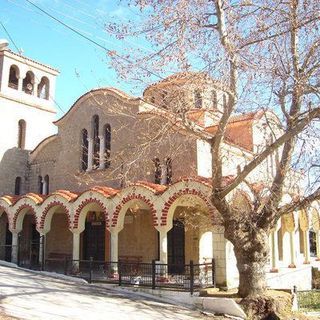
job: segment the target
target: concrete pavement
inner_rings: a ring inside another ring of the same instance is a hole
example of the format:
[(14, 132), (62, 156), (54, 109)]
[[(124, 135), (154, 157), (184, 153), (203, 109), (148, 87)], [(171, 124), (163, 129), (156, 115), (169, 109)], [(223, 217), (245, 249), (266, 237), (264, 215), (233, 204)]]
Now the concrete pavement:
[(123, 320), (128, 319), (133, 320), (137, 319), (141, 320), (174, 319), (180, 320), (203, 319), (209, 318), (196, 311), (157, 301), (156, 299), (144, 298), (133, 293), (120, 292), (117, 290), (73, 282), (68, 280), (55, 279), (42, 275), (23, 270), (0, 266), (0, 309), (9, 316), (13, 316), (22, 319), (28, 319), (32, 320), (41, 319), (74, 319), (97, 320), (102, 319)]

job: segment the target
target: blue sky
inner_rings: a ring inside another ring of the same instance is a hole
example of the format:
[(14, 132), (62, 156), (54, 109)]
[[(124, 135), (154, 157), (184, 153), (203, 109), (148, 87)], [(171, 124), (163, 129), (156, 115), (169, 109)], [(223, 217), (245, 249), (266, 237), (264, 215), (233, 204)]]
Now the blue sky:
[[(134, 91), (130, 85), (119, 80), (117, 76), (108, 64), (108, 59), (106, 52), (83, 39), (45, 15), (24, 0), (0, 0), (0, 20), (8, 31), (19, 49), (23, 49), (23, 55), (58, 69), (61, 73), (57, 78), (56, 99), (58, 104), (65, 113), (80, 95), (93, 88), (104, 86), (113, 86), (139, 96), (139, 91)], [(135, 17), (134, 8), (130, 8), (123, 4), (119, 4), (117, 0), (99, 0), (95, 1), (77, 0), (30, 0), (64, 22), (109, 49), (123, 52), (127, 46), (138, 45), (131, 43), (118, 41), (110, 37), (104, 30), (104, 23), (114, 20), (119, 21)], [(0, 24), (0, 38), (9, 39)], [(14, 45), (9, 40), (11, 49), (16, 52)], [(57, 107), (59, 117), (64, 113)]]

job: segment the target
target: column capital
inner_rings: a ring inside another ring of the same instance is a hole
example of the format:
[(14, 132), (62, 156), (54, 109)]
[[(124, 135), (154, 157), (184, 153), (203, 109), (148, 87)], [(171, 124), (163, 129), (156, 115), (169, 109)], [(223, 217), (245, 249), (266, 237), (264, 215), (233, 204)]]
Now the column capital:
[(39, 228), (36, 229), (40, 235), (41, 236), (46, 235), (49, 231), (50, 230), (42, 229), (37, 229)]
[(155, 226), (155, 228), (158, 232), (162, 233), (166, 233), (170, 231), (171, 227), (170, 229), (170, 226)]
[(84, 230), (79, 229), (69, 229), (73, 235), (79, 235), (85, 230), (83, 229)]
[(109, 230), (111, 234), (115, 235), (119, 233), (121, 231), (119, 227), (109, 227)]

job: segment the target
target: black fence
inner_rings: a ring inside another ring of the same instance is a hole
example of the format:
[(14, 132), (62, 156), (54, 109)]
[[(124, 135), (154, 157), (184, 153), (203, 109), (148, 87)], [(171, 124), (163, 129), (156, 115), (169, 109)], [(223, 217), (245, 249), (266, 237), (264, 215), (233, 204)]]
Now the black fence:
[[(213, 259), (210, 263), (199, 264), (195, 264), (191, 260), (189, 264), (177, 266), (159, 263), (153, 260), (152, 263), (128, 262), (115, 262), (97, 261), (92, 259), (88, 260), (74, 260), (60, 257), (62, 258), (54, 258), (46, 259), (44, 265), (44, 270), (51, 271), (86, 279), (89, 283), (94, 282), (101, 282), (118, 284), (119, 286), (124, 285), (129, 285), (149, 287), (153, 289), (158, 288), (168, 288), (187, 291), (193, 292), (202, 288), (215, 287), (215, 263)], [(168, 273), (169, 269), (174, 269), (179, 270), (179, 274)]]
[(0, 260), (7, 261), (7, 262), (11, 262), (12, 254), (12, 250), (18, 246), (8, 245), (0, 245)]
[[(37, 270), (43, 270), (44, 259), (40, 258), (41, 253), (43, 258), (44, 254), (44, 246), (40, 246), (44, 241), (43, 235), (39, 239), (25, 242), (21, 241), (19, 236), (17, 245), (7, 244), (9, 245), (0, 245), (0, 260), (6, 261), (8, 262), (12, 262), (12, 257), (14, 252), (17, 265), (21, 267)], [(40, 253), (40, 248), (42, 249)]]
[(47, 259), (43, 259), (44, 255), (42, 243), (43, 239), (41, 238), (37, 241), (33, 241), (26, 243), (20, 243), (16, 246), (10, 245), (0, 245), (0, 260), (11, 262), (12, 250), (16, 251), (17, 264), (22, 267), (38, 270), (42, 270), (60, 273), (86, 279), (89, 283), (96, 282), (114, 283), (120, 285), (129, 285), (149, 287), (153, 289), (158, 288), (168, 288), (193, 292), (202, 288), (215, 287), (215, 262), (213, 258), (209, 263), (195, 264), (191, 260), (189, 264), (181, 264), (177, 265), (160, 263), (154, 260), (150, 263), (134, 262), (122, 261), (116, 262), (89, 260), (72, 260), (71, 255), (59, 254), (51, 254)]

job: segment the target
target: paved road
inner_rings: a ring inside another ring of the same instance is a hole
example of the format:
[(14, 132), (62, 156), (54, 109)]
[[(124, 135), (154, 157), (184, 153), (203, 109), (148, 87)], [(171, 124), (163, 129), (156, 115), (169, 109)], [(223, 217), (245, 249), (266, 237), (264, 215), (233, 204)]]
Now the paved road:
[(92, 286), (85, 284), (74, 283), (70, 281), (56, 279), (22, 270), (0, 266), (0, 310), (9, 316), (18, 317), (16, 318), (33, 320), (40, 319), (74, 319), (97, 320), (101, 319), (122, 320), (128, 319), (133, 320), (137, 319), (141, 320), (160, 320), (175, 319), (180, 320), (203, 319), (209, 319), (195, 311), (190, 310), (168, 304), (146, 299), (133, 294), (122, 293), (115, 290)]

